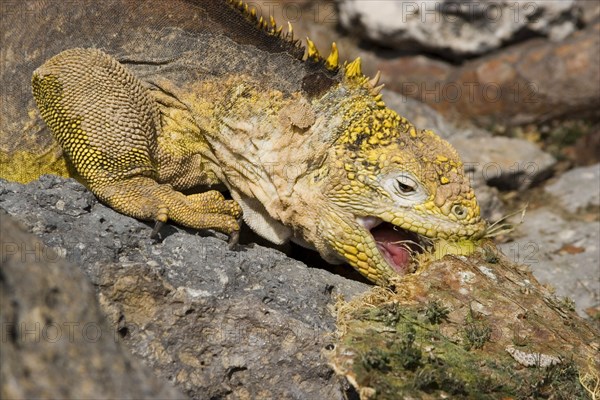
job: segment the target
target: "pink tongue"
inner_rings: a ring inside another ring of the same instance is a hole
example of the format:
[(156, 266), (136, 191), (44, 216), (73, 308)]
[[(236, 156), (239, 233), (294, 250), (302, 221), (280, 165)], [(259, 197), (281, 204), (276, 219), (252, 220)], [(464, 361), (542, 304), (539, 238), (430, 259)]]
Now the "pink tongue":
[(402, 267), (403, 271), (410, 260), (410, 254), (406, 247), (402, 247), (391, 243), (383, 244), (386, 249), (391, 255), (392, 259), (397, 266)]
[(392, 229), (376, 229), (371, 232), (383, 254), (386, 256), (398, 273), (403, 274), (407, 273), (407, 268), (411, 259), (410, 250), (406, 247), (411, 244), (403, 243), (403, 241), (409, 240), (408, 235), (404, 235), (399, 232)]

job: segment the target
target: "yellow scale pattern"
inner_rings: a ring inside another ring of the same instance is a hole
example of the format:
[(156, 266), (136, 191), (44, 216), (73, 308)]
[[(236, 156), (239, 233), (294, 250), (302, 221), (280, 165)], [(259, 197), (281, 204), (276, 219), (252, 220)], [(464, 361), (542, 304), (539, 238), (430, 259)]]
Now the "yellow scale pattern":
[(156, 143), (160, 129), (158, 115), (153, 102), (136, 78), (114, 59), (98, 50), (90, 49), (71, 49), (63, 52), (49, 60), (35, 72), (32, 81), (34, 96), (43, 118), (75, 167), (82, 181), (102, 200), (118, 211), (136, 218), (164, 223), (169, 219), (186, 226), (198, 229), (212, 228), (235, 236), (239, 230), (237, 219), (242, 215), (238, 204), (223, 197), (221, 193), (213, 191), (186, 196), (175, 190), (166, 182), (157, 182), (157, 161), (161, 156)]

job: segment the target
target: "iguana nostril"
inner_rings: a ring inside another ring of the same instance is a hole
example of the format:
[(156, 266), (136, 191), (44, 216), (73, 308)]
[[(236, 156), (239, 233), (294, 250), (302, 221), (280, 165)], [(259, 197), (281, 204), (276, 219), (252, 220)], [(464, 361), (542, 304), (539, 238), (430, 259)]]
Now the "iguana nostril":
[(465, 207), (459, 204), (455, 204), (452, 208), (451, 210), (454, 215), (459, 219), (463, 219), (466, 217), (467, 213)]

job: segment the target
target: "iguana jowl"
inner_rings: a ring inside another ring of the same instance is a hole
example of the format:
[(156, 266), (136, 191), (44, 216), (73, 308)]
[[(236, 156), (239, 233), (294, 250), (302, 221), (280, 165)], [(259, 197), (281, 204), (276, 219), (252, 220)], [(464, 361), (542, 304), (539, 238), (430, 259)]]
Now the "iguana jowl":
[[(165, 27), (161, 45), (167, 53), (161, 62), (144, 60), (139, 53), (119, 56), (119, 61), (105, 50), (77, 48), (63, 51), (38, 68), (33, 75), (33, 93), (40, 111), (80, 178), (98, 198), (120, 212), (144, 220), (171, 221), (194, 228), (212, 228), (234, 236), (239, 229), (237, 220), (241, 215), (253, 230), (276, 244), (291, 240), (315, 249), (329, 262), (347, 261), (370, 280), (384, 285), (394, 274), (406, 272), (414, 246), (437, 237), (451, 240), (481, 236), (485, 227), (474, 195), (455, 149), (432, 132), (418, 129), (384, 105), (376, 79), (363, 76), (359, 59), (339, 66), (335, 45), (329, 57), (323, 59), (309, 40), (306, 51), (272, 22), (257, 18), (242, 2), (194, 1), (199, 17), (192, 33), (178, 31), (178, 27)], [(224, 184), (234, 200), (225, 200), (216, 189), (185, 196), (181, 190)]]

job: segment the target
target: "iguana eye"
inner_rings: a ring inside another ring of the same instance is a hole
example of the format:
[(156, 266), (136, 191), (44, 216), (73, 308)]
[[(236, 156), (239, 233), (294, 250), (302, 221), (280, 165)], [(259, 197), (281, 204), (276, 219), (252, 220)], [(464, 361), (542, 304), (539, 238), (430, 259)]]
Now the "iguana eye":
[(415, 191), (414, 187), (411, 186), (398, 181), (397, 183), (397, 187), (400, 192), (404, 194), (407, 194)]
[(410, 195), (416, 191), (416, 183), (411, 177), (401, 175), (396, 178), (396, 187), (398, 194), (403, 195)]
[(421, 203), (426, 200), (428, 195), (424, 188), (410, 172), (396, 172), (382, 177), (381, 184), (393, 200), (398, 206), (410, 206)]

